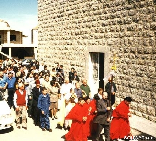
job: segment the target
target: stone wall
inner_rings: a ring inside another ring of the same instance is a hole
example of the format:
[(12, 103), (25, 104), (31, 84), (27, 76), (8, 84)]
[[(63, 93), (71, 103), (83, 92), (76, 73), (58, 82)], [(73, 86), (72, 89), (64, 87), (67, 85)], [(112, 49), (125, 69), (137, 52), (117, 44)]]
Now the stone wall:
[(156, 70), (156, 54), (155, 39), (156, 23), (155, 6), (153, 0), (38, 0), (38, 37), (39, 41), (38, 48), (38, 57), (40, 61), (43, 61), (51, 67), (57, 62), (64, 65), (64, 69), (69, 71), (73, 65), (81, 76), (84, 77), (86, 72), (86, 66), (87, 64), (86, 57), (89, 48), (101, 46), (104, 48), (109, 48), (110, 59), (109, 64), (111, 66), (113, 62), (113, 56), (116, 55), (117, 57), (116, 63), (117, 69), (116, 71), (117, 75), (115, 80), (117, 85), (118, 90), (117, 97), (122, 98), (128, 95), (135, 99), (131, 106), (133, 113), (137, 115), (148, 119), (152, 121), (156, 122)]

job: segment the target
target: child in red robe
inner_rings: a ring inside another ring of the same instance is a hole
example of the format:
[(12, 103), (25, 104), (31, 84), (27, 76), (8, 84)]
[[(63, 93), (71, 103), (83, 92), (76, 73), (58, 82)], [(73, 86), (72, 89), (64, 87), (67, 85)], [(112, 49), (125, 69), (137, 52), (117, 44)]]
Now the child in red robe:
[(129, 104), (130, 104), (132, 100), (131, 97), (126, 97), (116, 108), (113, 112), (112, 117), (113, 115), (113, 117), (110, 127), (110, 137), (112, 140), (117, 139), (123, 139), (128, 136), (130, 135), (130, 128), (129, 121), (129, 117), (131, 117), (131, 115), (129, 109)]

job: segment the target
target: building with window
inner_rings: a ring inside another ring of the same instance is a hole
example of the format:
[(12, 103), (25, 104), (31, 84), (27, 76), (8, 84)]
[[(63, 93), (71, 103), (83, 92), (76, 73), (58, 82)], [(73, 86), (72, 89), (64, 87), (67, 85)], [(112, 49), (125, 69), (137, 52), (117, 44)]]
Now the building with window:
[[(13, 29), (11, 29), (10, 25), (5, 21), (4, 20), (0, 20), (0, 46), (1, 52), (7, 55), (11, 58), (11, 57), (20, 59), (29, 58), (35, 58), (36, 60), (35, 53), (36, 55), (37, 44), (30, 44), (24, 43), (24, 39), (27, 38), (21, 31), (17, 31)], [(1, 54), (0, 57), (0, 59), (4, 59), (4, 55)]]

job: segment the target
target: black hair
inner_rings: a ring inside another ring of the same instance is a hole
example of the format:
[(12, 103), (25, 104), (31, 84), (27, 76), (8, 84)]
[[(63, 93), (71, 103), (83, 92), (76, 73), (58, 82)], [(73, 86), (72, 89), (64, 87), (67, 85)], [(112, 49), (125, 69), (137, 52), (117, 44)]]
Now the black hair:
[(55, 81), (51, 80), (50, 82), (51, 86), (54, 86), (55, 85)]
[(96, 94), (95, 94), (93, 98), (96, 100), (100, 100), (99, 96)]
[(42, 91), (47, 90), (44, 86), (42, 89)]
[(87, 101), (89, 98), (90, 100), (89, 96), (87, 96), (83, 98), (85, 99), (83, 100)]
[(123, 99), (126, 101), (129, 102), (133, 101), (132, 100), (132, 98), (131, 97), (127, 97)]
[(103, 88), (98, 88), (98, 92), (103, 91)]
[(79, 101), (84, 100), (83, 97), (79, 97), (78, 100)]

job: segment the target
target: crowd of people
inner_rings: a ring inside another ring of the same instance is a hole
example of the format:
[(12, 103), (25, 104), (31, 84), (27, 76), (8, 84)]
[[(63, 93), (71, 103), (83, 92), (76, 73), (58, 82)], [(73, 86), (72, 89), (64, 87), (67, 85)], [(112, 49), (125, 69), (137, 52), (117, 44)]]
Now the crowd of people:
[[(91, 91), (86, 79), (80, 80), (75, 69), (73, 67), (66, 78), (64, 73), (63, 66), (57, 63), (56, 67), (53, 67), (52, 70), (48, 70), (48, 67), (42, 63), (37, 62), (39, 61), (34, 61), (28, 66), (22, 66), (21, 62), (17, 62), (13, 60), (7, 59), (0, 66), (0, 93), (3, 98), (7, 101), (9, 106), (15, 110), (16, 114), (16, 124), (18, 129), (23, 128), (27, 131), (27, 124), (26, 115), (33, 119), (35, 126), (39, 126), (42, 131), (47, 131), (52, 132), (52, 129), (50, 127), (50, 119), (53, 120), (57, 119), (58, 122), (57, 127), (69, 131), (65, 136), (65, 141), (87, 141), (88, 138), (92, 138), (96, 141), (100, 141), (101, 132), (104, 128), (105, 141), (121, 139), (125, 137), (130, 135), (130, 129), (128, 117), (132, 116), (129, 111), (129, 105), (132, 100), (130, 97), (126, 97), (113, 111), (112, 106), (115, 102), (115, 94), (117, 90), (115, 84), (110, 77), (105, 87), (105, 92), (102, 87), (98, 89), (96, 94), (91, 98)], [(22, 122), (19, 121), (22, 116)]]

